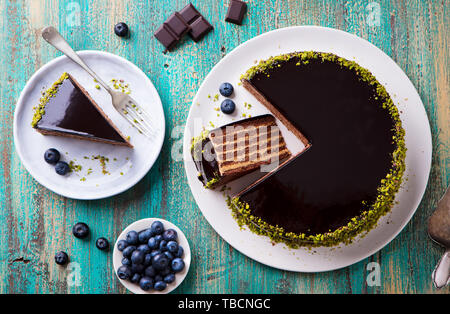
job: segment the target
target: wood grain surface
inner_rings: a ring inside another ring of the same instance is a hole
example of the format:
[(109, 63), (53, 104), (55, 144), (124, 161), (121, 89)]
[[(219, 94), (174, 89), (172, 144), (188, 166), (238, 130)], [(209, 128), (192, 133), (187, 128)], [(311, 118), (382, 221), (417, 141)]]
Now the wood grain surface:
[[(182, 293), (449, 293), (449, 287), (438, 292), (433, 287), (429, 276), (444, 250), (429, 239), (426, 232), (427, 220), (449, 182), (450, 99), (449, 94), (449, 31), (450, 1), (397, 0), (385, 1), (301, 0), (248, 0), (248, 13), (241, 27), (224, 22), (228, 0), (197, 0), (192, 2), (216, 29), (197, 44), (186, 38), (172, 53), (162, 54), (162, 48), (151, 34), (171, 13), (187, 4), (187, 0), (135, 1), (111, 0), (0, 0), (0, 134), (1, 163), (0, 174), (0, 293), (125, 293), (114, 274), (111, 253), (107, 254), (95, 248), (95, 237), (106, 236), (112, 243), (123, 228), (135, 220), (147, 217), (159, 217), (170, 220), (184, 230), (191, 244), (193, 260), (188, 277), (175, 292)], [(430, 121), (433, 139), (433, 152), (431, 176), (424, 198), (414, 217), (398, 237), (378, 253), (354, 265), (337, 271), (312, 274), (302, 274), (276, 270), (251, 260), (232, 248), (216, 234), (203, 217), (189, 189), (182, 162), (171, 159), (172, 145), (181, 139), (181, 134), (172, 135), (172, 130), (182, 130), (193, 98), (200, 84), (212, 67), (229, 51), (252, 37), (274, 29), (297, 25), (318, 25), (337, 28), (365, 38), (391, 56), (412, 80), (422, 99)], [(166, 118), (166, 139), (161, 154), (151, 171), (133, 188), (117, 196), (97, 201), (78, 201), (60, 197), (38, 184), (25, 170), (14, 148), (13, 123), (15, 104), (26, 82), (37, 69), (60, 54), (40, 38), (40, 30), (46, 25), (55, 25), (76, 50), (92, 49), (110, 52), (126, 58), (141, 68), (154, 83), (162, 99)], [(81, 279), (78, 286), (67, 282), (72, 270), (59, 267), (54, 262), (54, 253), (60, 250), (68, 251), (72, 262), (78, 263)], [(91, 225), (92, 235), (90, 241), (80, 241), (72, 236), (71, 227), (80, 220)], [(369, 262), (379, 262), (381, 273), (380, 286), (369, 286), (366, 281)], [(131, 27), (131, 38), (124, 40), (114, 35), (113, 25), (123, 20)], [(378, 7), (380, 12), (379, 21), (370, 19)]]

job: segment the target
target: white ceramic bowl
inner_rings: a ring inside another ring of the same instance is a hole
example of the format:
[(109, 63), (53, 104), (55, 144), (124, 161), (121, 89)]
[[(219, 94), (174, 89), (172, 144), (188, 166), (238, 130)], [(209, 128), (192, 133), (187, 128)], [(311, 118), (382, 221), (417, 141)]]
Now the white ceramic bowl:
[[(122, 285), (130, 291), (136, 294), (166, 294), (172, 291), (180, 285), (185, 278), (189, 270), (191, 259), (190, 247), (186, 237), (180, 229), (172, 223), (160, 218), (148, 218), (139, 220), (131, 224), (122, 231), (115, 243), (113, 253), (113, 264), (116, 275)], [(118, 240), (125, 240), (128, 232), (133, 230), (139, 232), (150, 227), (154, 221), (159, 221), (163, 223), (165, 229), (174, 229), (178, 235), (178, 244), (182, 246), (184, 250), (183, 259), (185, 266), (184, 270), (175, 274), (175, 281), (167, 285), (166, 289), (162, 291), (151, 290), (147, 291), (142, 290), (139, 286), (139, 284), (135, 284), (129, 281), (120, 279), (117, 275), (117, 269), (122, 265), (121, 262), (123, 257), (122, 252), (118, 250), (117, 246)]]

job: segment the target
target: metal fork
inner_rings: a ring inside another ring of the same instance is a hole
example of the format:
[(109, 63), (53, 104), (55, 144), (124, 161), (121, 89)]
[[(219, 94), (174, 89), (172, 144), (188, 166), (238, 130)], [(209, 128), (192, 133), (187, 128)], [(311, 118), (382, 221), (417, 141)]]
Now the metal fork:
[(55, 28), (51, 26), (42, 29), (42, 37), (50, 44), (80, 66), (94, 78), (112, 97), (112, 103), (116, 110), (130, 123), (141, 133), (149, 137), (152, 135), (152, 128), (149, 122), (151, 119), (149, 115), (141, 108), (137, 104), (129, 95), (112, 90), (102, 79), (91, 70), (70, 46), (67, 42)]

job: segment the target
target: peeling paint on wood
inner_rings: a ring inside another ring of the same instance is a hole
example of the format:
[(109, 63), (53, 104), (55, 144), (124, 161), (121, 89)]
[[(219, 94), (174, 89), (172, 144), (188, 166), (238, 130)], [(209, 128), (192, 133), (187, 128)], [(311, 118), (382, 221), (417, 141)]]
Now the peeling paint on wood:
[[(380, 26), (371, 26), (366, 22), (368, 1), (296, 0), (283, 1), (267, 0), (248, 0), (249, 11), (241, 27), (224, 22), (228, 1), (206, 0), (192, 1), (214, 26), (215, 30), (198, 43), (184, 39), (172, 53), (163, 54), (160, 45), (151, 34), (173, 11), (181, 9), (188, 1), (75, 0), (71, 1), (45, 0), (0, 0), (0, 76), (0, 156), (0, 293), (122, 293), (126, 290), (117, 282), (112, 268), (111, 255), (96, 249), (94, 243), (96, 237), (105, 235), (112, 243), (124, 227), (135, 220), (147, 217), (161, 217), (172, 221), (185, 231), (192, 248), (193, 262), (186, 280), (175, 292), (185, 293), (433, 293), (430, 275), (443, 250), (429, 240), (426, 234), (426, 222), (449, 181), (449, 85), (449, 48), (450, 2), (442, 0), (380, 1)], [(408, 75), (418, 90), (430, 119), (434, 148), (430, 181), (423, 200), (415, 216), (400, 235), (380, 252), (350, 267), (332, 272), (312, 274), (301, 274), (276, 270), (251, 260), (232, 248), (217, 235), (202, 216), (190, 192), (181, 161), (170, 159), (172, 146), (179, 138), (171, 138), (171, 130), (184, 125), (192, 98), (208, 72), (229, 51), (252, 37), (277, 28), (306, 24), (319, 25), (338, 28), (365, 38), (390, 55)], [(15, 104), (23, 87), (37, 69), (60, 54), (40, 39), (40, 30), (47, 25), (55, 25), (76, 50), (91, 49), (104, 50), (124, 57), (139, 66), (154, 83), (161, 96), (166, 117), (166, 139), (161, 155), (148, 175), (132, 189), (112, 198), (95, 201), (81, 201), (65, 199), (43, 188), (24, 169), (14, 149), (12, 123)], [(68, 270), (54, 264), (54, 253), (60, 250), (68, 251), (72, 262), (80, 263), (81, 286), (67, 284)], [(78, 221), (83, 221), (91, 225), (92, 235), (89, 241), (81, 241), (71, 236), (71, 226)], [(381, 287), (369, 287), (366, 282), (368, 262), (378, 262), (381, 266)], [(132, 30), (131, 39), (123, 40), (113, 34), (113, 25), (121, 20), (127, 22)], [(73, 9), (70, 2), (80, 9), (80, 25), (70, 25)]]

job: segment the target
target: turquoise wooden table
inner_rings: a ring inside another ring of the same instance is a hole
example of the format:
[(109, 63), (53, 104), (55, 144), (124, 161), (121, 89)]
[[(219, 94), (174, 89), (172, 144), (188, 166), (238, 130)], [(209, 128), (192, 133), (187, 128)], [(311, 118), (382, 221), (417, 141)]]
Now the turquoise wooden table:
[[(450, 1), (394, 0), (389, 1), (295, 0), (250, 0), (247, 17), (241, 27), (224, 22), (228, 0), (197, 0), (192, 2), (216, 29), (197, 44), (185, 39), (172, 53), (162, 54), (162, 48), (151, 34), (173, 12), (188, 3), (184, 0), (159, 1), (85, 0), (64, 1), (52, 0), (0, 0), (0, 100), (1, 163), (0, 168), (0, 293), (122, 293), (126, 291), (114, 276), (111, 251), (108, 255), (94, 247), (94, 238), (105, 235), (112, 243), (124, 227), (136, 220), (147, 217), (160, 217), (172, 221), (186, 233), (192, 247), (193, 261), (187, 278), (175, 292), (188, 293), (435, 293), (429, 278), (433, 268), (443, 252), (442, 248), (430, 241), (426, 233), (427, 220), (449, 181), (450, 52), (449, 43)], [(235, 250), (219, 237), (202, 216), (189, 189), (182, 162), (171, 159), (171, 148), (182, 136), (177, 130), (182, 131), (192, 99), (205, 76), (222, 57), (238, 45), (255, 36), (274, 29), (295, 25), (318, 25), (337, 28), (365, 38), (391, 56), (409, 76), (421, 96), (430, 121), (433, 138), (433, 154), (431, 176), (424, 198), (413, 219), (395, 240), (375, 255), (347, 268), (327, 273), (303, 274), (280, 271), (255, 262)], [(126, 58), (141, 68), (154, 83), (162, 99), (166, 120), (166, 136), (161, 155), (149, 173), (133, 188), (117, 196), (97, 201), (79, 201), (63, 198), (42, 187), (24, 169), (14, 148), (12, 126), (15, 104), (23, 87), (37, 69), (60, 54), (40, 38), (40, 30), (47, 25), (55, 25), (76, 50), (93, 49), (107, 51)], [(91, 241), (79, 241), (72, 236), (71, 227), (80, 220), (89, 224), (93, 233)], [(75, 269), (60, 268), (54, 262), (54, 253), (59, 250), (66, 250), (79, 267)], [(127, 22), (132, 31), (131, 38), (123, 40), (113, 34), (113, 25), (121, 20)], [(374, 261), (380, 265), (380, 281), (374, 285), (366, 281), (372, 270), (366, 266)], [(450, 293), (448, 287), (440, 293)], [(73, 272), (80, 275), (77, 282)]]

